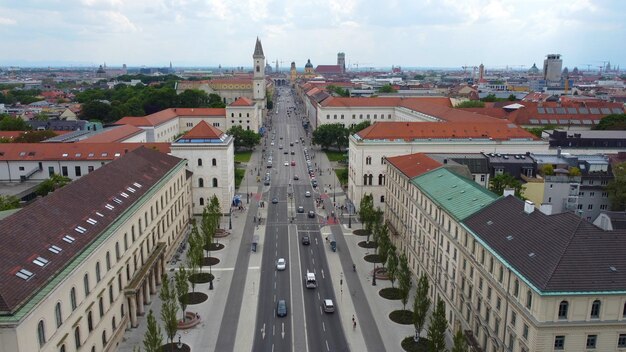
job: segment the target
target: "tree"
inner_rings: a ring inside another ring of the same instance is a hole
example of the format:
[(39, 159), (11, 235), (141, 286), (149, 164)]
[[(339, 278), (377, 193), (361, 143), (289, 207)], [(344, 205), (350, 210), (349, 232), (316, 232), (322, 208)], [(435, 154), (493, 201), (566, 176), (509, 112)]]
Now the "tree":
[(577, 167), (569, 167), (568, 169), (570, 177), (571, 176), (581, 176), (581, 170)]
[(453, 352), (467, 352), (468, 347), (465, 336), (462, 330), (460, 328), (456, 333), (453, 340), (454, 345), (452, 350), (450, 351)]
[(144, 336), (143, 345), (146, 352), (160, 352), (162, 343), (163, 337), (160, 326), (157, 323), (156, 319), (153, 314), (153, 310), (150, 310), (147, 319), (147, 330)]
[(490, 181), (490, 190), (495, 193), (499, 195), (503, 195), (505, 188), (513, 188), (515, 191), (515, 197), (522, 197), (522, 183), (511, 175), (512, 174), (504, 173), (491, 178)]
[(431, 318), (430, 325), (428, 331), (429, 347), (429, 351), (436, 352), (441, 352), (446, 351), (445, 336), (446, 331), (447, 327), (447, 320), (445, 314), (445, 304), (443, 300), (439, 299), (432, 317)]
[(406, 255), (403, 252), (400, 257), (399, 263), (398, 276), (399, 285), (401, 296), (401, 301), (403, 305), (403, 310), (406, 310), (406, 304), (408, 303), (408, 299), (411, 287), (412, 286), (411, 273)]
[(63, 176), (58, 174), (54, 174), (49, 178), (40, 183), (35, 192), (38, 196), (44, 196), (51, 192), (64, 186), (70, 183), (71, 179), (65, 176)]
[(56, 136), (57, 135), (54, 131), (50, 130), (39, 130), (37, 131), (26, 131), (18, 136), (14, 141), (16, 143), (38, 143), (45, 140)]
[(225, 104), (222, 99), (219, 95), (215, 93), (211, 93), (208, 97), (209, 97), (208, 106), (210, 108), (225, 108)]
[(349, 135), (351, 135), (357, 133), (370, 126), (371, 124), (372, 123), (368, 120), (366, 120), (349, 128)]
[(1, 119), (0, 122), (0, 130), (5, 131), (26, 131), (31, 129), (30, 125), (29, 125), (22, 119), (18, 117), (13, 117), (7, 114), (0, 114)]
[(33, 117), (33, 120), (40, 121), (47, 121), (49, 120), (49, 116), (46, 114), (42, 112), (37, 114)]
[(540, 169), (540, 173), (545, 176), (549, 176), (554, 175), (554, 169), (553, 165), (549, 164), (544, 164)]
[(113, 109), (111, 105), (101, 101), (97, 100), (93, 100), (83, 104), (81, 109), (80, 118), (84, 120), (99, 120), (106, 123), (115, 121), (112, 117), (112, 111)]
[(615, 165), (612, 169), (613, 174), (614, 178), (610, 181), (606, 187), (609, 194), (609, 199), (611, 203), (611, 210), (616, 211), (621, 211), (626, 210), (626, 162), (622, 162)]
[(19, 208), (19, 200), (17, 197), (10, 195), (0, 195), (0, 211), (8, 210), (13, 209)]
[(388, 235), (388, 228), (386, 224), (383, 224), (376, 227), (379, 229), (376, 241), (378, 245), (377, 250), (378, 248), (378, 254), (382, 263), (384, 267), (392, 245)]
[(507, 99), (509, 101), (517, 101), (517, 96), (516, 98), (515, 94), (510, 94)]
[(483, 108), (485, 105), (483, 101), (477, 100), (467, 100), (459, 103), (454, 106), (456, 108)]
[(421, 74), (418, 74), (414, 75), (413, 79), (416, 80), (423, 80), (427, 77), (425, 75)]
[(326, 85), (326, 90), (331, 93), (333, 93), (339, 96), (344, 97), (349, 97), (350, 95), (349, 91), (340, 87), (333, 85), (328, 85), (327, 87)]
[(626, 130), (626, 114), (610, 114), (601, 119), (598, 125), (597, 125), (592, 129), (596, 130)]
[(178, 107), (189, 108), (193, 108), (204, 107), (208, 106), (209, 98), (206, 92), (201, 90), (195, 89), (187, 89), (178, 95), (178, 104), (177, 102)]
[(369, 238), (372, 232), (372, 224), (371, 220), (373, 215), (374, 208), (373, 207), (373, 194), (366, 194), (361, 198), (358, 214), (359, 221), (364, 224), (367, 235), (367, 242), (369, 242)]
[(246, 148), (247, 149), (252, 149), (255, 145), (259, 144), (261, 139), (259, 134), (257, 132), (250, 130), (245, 130), (239, 125), (233, 125), (226, 133), (234, 137), (234, 144), (236, 149)]
[(494, 102), (498, 101), (498, 98), (494, 95), (496, 94), (490, 94), (481, 99), (480, 100), (484, 102)]
[(185, 267), (181, 265), (175, 275), (175, 281), (177, 297), (182, 311), (183, 317), (183, 321), (185, 321), (185, 313), (187, 305), (187, 296), (189, 288), (189, 274)]
[(174, 346), (173, 339), (175, 336), (178, 329), (177, 314), (178, 306), (175, 287), (170, 282), (166, 274), (164, 274), (162, 280), (162, 284), (159, 295), (162, 302), (161, 315), (161, 319), (165, 328), (166, 335), (171, 343), (172, 351)]
[(387, 265), (387, 270), (386, 272), (388, 277), (392, 284), (393, 289), (395, 281), (398, 277), (398, 257), (395, 246), (391, 245), (388, 251), (387, 259), (386, 263)]
[(420, 333), (424, 326), (427, 314), (429, 309), (430, 309), (431, 301), (428, 295), (429, 293), (429, 284), (427, 276), (423, 273), (418, 281), (416, 293), (413, 305), (413, 324), (415, 328), (415, 342), (418, 342), (420, 337)]
[(344, 148), (348, 146), (348, 130), (340, 123), (335, 123), (333, 124), (323, 124), (313, 131), (312, 137), (312, 143), (321, 146), (325, 151), (331, 147), (335, 147), (340, 151)]
[(377, 89), (377, 92), (382, 93), (395, 93), (397, 92), (396, 88), (395, 90), (391, 84), (386, 84)]
[[(218, 199), (216, 195), (213, 195), (209, 203), (204, 207), (201, 223), (201, 228), (204, 238), (205, 249), (207, 249), (210, 258), (210, 251), (213, 244), (214, 236), (220, 223), (221, 219), (221, 207)], [(211, 266), (209, 266), (209, 272), (212, 276)]]
[(186, 259), (189, 270), (189, 275), (192, 279), (191, 281), (192, 291), (195, 292), (195, 282), (193, 279), (198, 272), (202, 264), (204, 241), (203, 237), (199, 234), (198, 230), (197, 225), (194, 220), (192, 224), (192, 229), (189, 238), (189, 248)]

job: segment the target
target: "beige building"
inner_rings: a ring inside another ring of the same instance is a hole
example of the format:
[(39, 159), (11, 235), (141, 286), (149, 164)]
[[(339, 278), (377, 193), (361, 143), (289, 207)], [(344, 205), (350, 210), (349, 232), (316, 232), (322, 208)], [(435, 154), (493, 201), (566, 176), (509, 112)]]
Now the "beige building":
[(548, 216), (536, 210), (531, 202), (524, 202), (512, 196), (498, 197), (469, 180), (445, 168), (430, 169), (421, 163), (422, 158), (412, 156), (414, 162), (407, 162), (409, 155), (388, 159), (387, 206), (384, 220), (389, 224), (392, 240), (400, 252), (405, 253), (416, 279), (422, 274), (427, 274), (431, 287), (430, 297), (444, 299), (450, 334), (459, 329), (463, 330), (474, 351), (621, 351), (626, 349), (626, 274), (621, 268), (625, 262), (622, 251), (626, 246), (626, 233), (603, 231), (571, 213)]
[(193, 173), (192, 180), (192, 190), (193, 200), (192, 211), (194, 215), (201, 215), (205, 207), (215, 194), (218, 198), (224, 214), (228, 213), (235, 193), (234, 172), (234, 140), (232, 136), (227, 135), (215, 127), (209, 125), (202, 121), (171, 145), (171, 154), (180, 158), (187, 159), (187, 168)]
[(474, 153), (489, 152), (523, 154), (527, 152), (544, 153), (548, 150), (548, 143), (538, 139), (526, 131), (512, 124), (488, 118), (487, 122), (480, 118), (474, 121), (469, 116), (465, 121), (445, 122), (379, 122), (349, 137), (348, 195), (358, 209), (362, 196), (367, 193), (374, 195), (374, 206), (384, 209), (385, 198), (386, 158), (411, 153)]
[(12, 215), (0, 221), (0, 233), (4, 242), (12, 244), (0, 247), (0, 352), (31, 351), (115, 351), (126, 329), (137, 326), (137, 315), (144, 315), (144, 305), (149, 304), (160, 282), (165, 263), (173, 254), (186, 233), (191, 212), (191, 184), (185, 161), (147, 148), (140, 148), (35, 202)]

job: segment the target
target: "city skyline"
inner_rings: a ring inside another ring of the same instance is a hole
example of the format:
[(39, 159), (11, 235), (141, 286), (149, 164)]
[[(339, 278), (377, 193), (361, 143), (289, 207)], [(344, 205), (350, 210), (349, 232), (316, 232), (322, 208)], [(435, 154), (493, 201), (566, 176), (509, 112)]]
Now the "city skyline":
[(109, 66), (168, 66), (170, 61), (177, 67), (250, 66), (251, 47), (257, 35), (263, 43), (267, 63), (274, 67), (278, 59), (281, 69), (287, 69), (292, 60), (301, 68), (309, 58), (314, 65), (336, 63), (336, 52), (345, 52), (347, 67), (445, 67), (476, 66), (482, 63), (488, 68), (529, 69), (534, 62), (541, 68), (546, 54), (557, 53), (562, 55), (564, 67), (594, 70), (610, 61), (613, 67), (626, 62), (626, 55), (615, 43), (626, 34), (620, 17), (626, 6), (616, 1), (531, 1), (523, 2), (474, 0), (459, 4), (455, 1), (381, 2), (350, 0), (340, 6), (331, 1), (305, 2), (251, 0), (241, 3), (230, 3), (220, 0), (203, 3), (195, 1), (164, 1), (76, 0), (67, 2), (9, 1), (0, 6), (0, 31), (5, 49), (0, 57), (1, 66), (95, 66), (105, 63)]

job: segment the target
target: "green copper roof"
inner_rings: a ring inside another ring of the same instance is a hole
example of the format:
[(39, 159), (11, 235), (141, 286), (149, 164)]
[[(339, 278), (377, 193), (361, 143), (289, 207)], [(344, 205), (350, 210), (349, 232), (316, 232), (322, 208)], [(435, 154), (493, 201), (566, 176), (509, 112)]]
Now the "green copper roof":
[(441, 206), (445, 211), (459, 221), (460, 221), (485, 207), (498, 198), (498, 196), (474, 182), (458, 175), (444, 168), (439, 168), (421, 175), (412, 179), (411, 182), (415, 185), (431, 199), (437, 204)]

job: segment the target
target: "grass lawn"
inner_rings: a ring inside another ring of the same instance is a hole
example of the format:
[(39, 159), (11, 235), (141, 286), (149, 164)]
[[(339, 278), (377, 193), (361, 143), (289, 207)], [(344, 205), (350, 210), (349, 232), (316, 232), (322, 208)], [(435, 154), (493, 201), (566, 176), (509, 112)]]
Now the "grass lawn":
[(334, 169), (335, 172), (339, 181), (342, 186), (347, 186), (348, 182), (348, 169), (346, 168), (337, 168), (339, 169)]
[(236, 168), (235, 171), (235, 188), (238, 189), (240, 184), (241, 183), (246, 171), (246, 169), (241, 168)]
[(234, 153), (234, 161), (237, 162), (247, 162), (250, 160), (252, 153), (252, 151), (240, 151)]
[(325, 151), (325, 153), (329, 161), (334, 162), (336, 162), (344, 160), (346, 152), (332, 151)]

